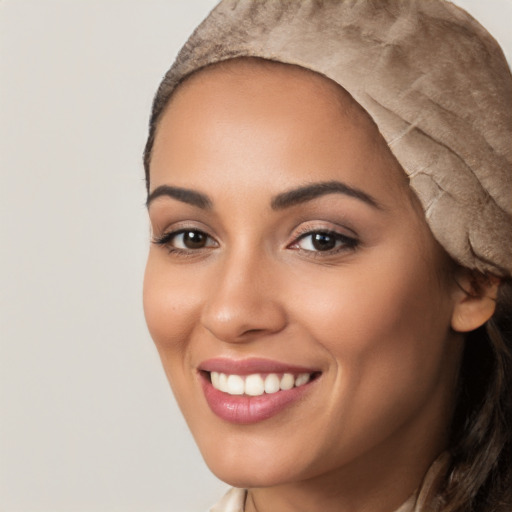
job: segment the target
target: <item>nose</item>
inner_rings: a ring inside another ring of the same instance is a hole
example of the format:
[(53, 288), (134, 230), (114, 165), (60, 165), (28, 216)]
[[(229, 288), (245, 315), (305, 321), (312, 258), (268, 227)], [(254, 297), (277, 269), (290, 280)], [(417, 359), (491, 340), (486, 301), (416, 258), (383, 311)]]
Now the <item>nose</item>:
[(284, 306), (279, 298), (273, 265), (268, 260), (260, 256), (235, 255), (228, 257), (211, 271), (216, 273), (216, 278), (212, 280), (214, 284), (209, 291), (207, 300), (202, 309), (201, 320), (203, 326), (218, 339), (230, 343), (237, 343), (252, 340), (258, 337), (278, 333), (286, 326), (287, 320)]

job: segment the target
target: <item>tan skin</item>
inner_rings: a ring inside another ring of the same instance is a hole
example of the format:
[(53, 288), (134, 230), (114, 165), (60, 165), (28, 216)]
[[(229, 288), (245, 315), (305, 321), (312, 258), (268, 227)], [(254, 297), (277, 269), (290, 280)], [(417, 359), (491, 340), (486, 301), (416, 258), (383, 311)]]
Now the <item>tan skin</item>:
[[(206, 194), (212, 206), (207, 209), (164, 194), (148, 204), (154, 240), (170, 232), (164, 244), (151, 244), (144, 284), (144, 305), (147, 322), (173, 391), (207, 464), (218, 477), (232, 485), (249, 488), (246, 511), (393, 512), (419, 487), (426, 470), (446, 446), (465, 331), (484, 321), (492, 314), (492, 301), (470, 299), (455, 282), (452, 264), (431, 234), (405, 176), (370, 119), (350, 97), (326, 79), (299, 68), (238, 62), (200, 72), (177, 91), (160, 122), (152, 155), (150, 192), (165, 184)], [(199, 363), (212, 357), (239, 359), (259, 357), (322, 370), (302, 399), (269, 419), (248, 425), (233, 424), (216, 416), (207, 405), (198, 378)], [(339, 181), (371, 197), (374, 203), (335, 190), (279, 209), (270, 206), (277, 195), (309, 184)], [(327, 233), (331, 245), (315, 246), (314, 235)], [(179, 232), (184, 229), (196, 233), (196, 245)]]

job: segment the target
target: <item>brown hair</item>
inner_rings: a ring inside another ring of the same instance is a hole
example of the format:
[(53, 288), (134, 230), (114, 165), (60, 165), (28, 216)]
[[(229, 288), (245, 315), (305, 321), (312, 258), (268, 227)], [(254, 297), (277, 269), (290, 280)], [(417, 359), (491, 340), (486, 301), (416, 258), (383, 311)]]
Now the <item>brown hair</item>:
[(444, 505), (441, 512), (510, 512), (512, 508), (512, 281), (506, 280), (500, 285), (495, 314), (484, 326), (468, 334), (461, 369), (458, 401), (453, 421), (450, 441), (451, 465), (446, 477), (444, 488), (440, 491)]

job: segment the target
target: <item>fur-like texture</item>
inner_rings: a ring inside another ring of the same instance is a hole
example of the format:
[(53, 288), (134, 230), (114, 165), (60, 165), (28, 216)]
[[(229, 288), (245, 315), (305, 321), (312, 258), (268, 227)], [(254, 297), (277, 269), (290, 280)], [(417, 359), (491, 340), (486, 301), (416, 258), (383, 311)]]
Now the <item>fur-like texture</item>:
[(484, 28), (463, 10), (443, 0), (223, 0), (197, 29), (185, 45), (160, 86), (161, 101), (154, 105), (153, 119), (157, 120), (174, 89), (187, 75), (209, 64), (237, 57), (258, 57), (301, 66), (325, 75), (346, 89), (372, 117), (389, 146), (409, 177), (411, 186), (422, 203), (428, 223), (435, 237), (453, 258), (463, 266), (504, 277), (512, 274), (512, 75), (500, 47)]

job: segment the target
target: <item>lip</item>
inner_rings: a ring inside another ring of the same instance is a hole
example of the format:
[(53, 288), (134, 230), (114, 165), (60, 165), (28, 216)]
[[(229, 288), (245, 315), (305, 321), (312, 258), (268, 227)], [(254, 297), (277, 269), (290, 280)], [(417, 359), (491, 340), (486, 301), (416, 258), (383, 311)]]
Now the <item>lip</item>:
[(224, 358), (216, 358), (201, 363), (198, 368), (201, 385), (208, 405), (212, 412), (225, 421), (236, 424), (245, 425), (260, 422), (275, 416), (299, 401), (312, 390), (318, 378), (314, 378), (306, 384), (287, 390), (282, 390), (275, 393), (257, 396), (237, 395), (230, 395), (214, 388), (209, 377), (209, 372), (213, 371), (227, 374), (246, 375), (257, 373), (261, 374), (276, 373), (312, 373), (318, 377), (321, 372), (316, 369), (293, 365), (265, 359), (254, 358), (242, 360), (235, 360)]
[(212, 371), (229, 374), (243, 375), (247, 375), (255, 373), (291, 373), (295, 374), (304, 373), (319, 373), (319, 369), (292, 365), (280, 362), (262, 358), (254, 358), (238, 360), (226, 358), (214, 358), (203, 362), (197, 367), (201, 371), (212, 372)]

